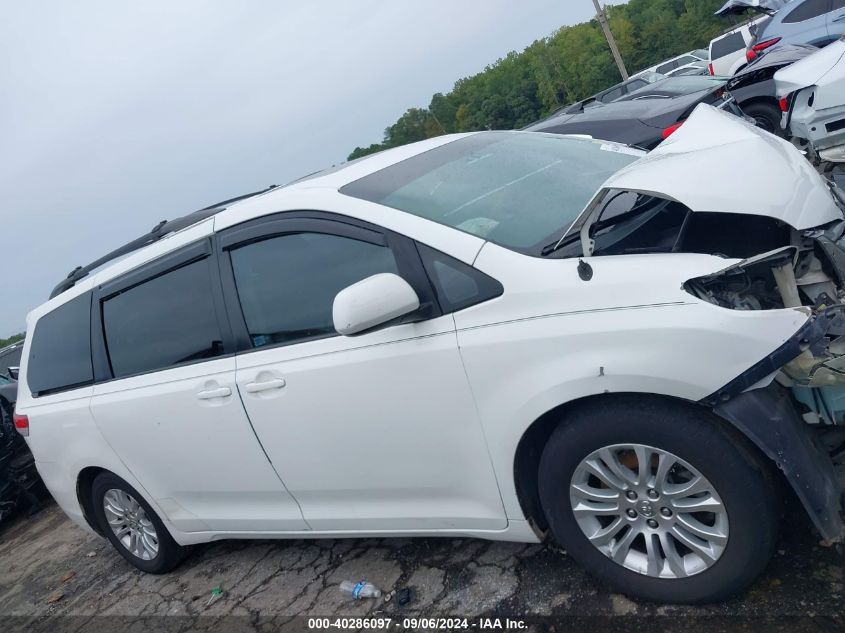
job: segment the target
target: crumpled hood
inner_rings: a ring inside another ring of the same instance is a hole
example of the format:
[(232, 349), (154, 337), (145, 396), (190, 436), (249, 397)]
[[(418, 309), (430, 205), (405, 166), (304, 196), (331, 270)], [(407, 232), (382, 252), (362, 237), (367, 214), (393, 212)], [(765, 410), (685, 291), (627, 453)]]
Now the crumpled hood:
[(845, 63), (845, 40), (841, 39), (800, 60), (791, 65), (777, 71), (774, 76), (777, 97), (782, 98), (795, 91), (817, 84), (838, 64)]
[(759, 129), (737, 117), (701, 103), (680, 128), (647, 155), (611, 176), (602, 187), (639, 191), (673, 199), (698, 212), (734, 213), (767, 216), (780, 220), (800, 230), (843, 219), (843, 213), (836, 204), (826, 182), (799, 151), (786, 141)]
[(729, 0), (713, 14), (718, 15), (726, 15), (740, 13), (748, 9), (756, 10), (762, 12), (774, 13), (787, 4), (788, 0)]

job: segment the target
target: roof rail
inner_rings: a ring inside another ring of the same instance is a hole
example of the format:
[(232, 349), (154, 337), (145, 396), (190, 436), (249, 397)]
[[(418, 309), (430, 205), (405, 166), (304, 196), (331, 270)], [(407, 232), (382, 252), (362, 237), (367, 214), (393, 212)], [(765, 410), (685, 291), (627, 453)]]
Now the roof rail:
[(96, 269), (111, 261), (140, 249), (157, 241), (166, 235), (183, 229), (202, 221), (217, 214), (235, 202), (265, 193), (277, 187), (277, 185), (273, 185), (259, 191), (235, 197), (209, 206), (189, 214), (170, 220), (162, 220), (149, 232), (112, 251), (96, 260), (84, 266), (77, 266), (60, 283), (55, 286), (50, 295), (51, 299), (71, 288), (79, 281)]

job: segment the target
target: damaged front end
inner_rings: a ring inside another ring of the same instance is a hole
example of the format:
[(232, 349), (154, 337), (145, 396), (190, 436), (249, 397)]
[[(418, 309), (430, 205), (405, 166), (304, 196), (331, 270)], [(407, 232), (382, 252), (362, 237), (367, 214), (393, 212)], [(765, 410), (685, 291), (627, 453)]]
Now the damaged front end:
[(595, 256), (652, 253), (700, 253), (730, 259), (721, 270), (685, 281), (682, 288), (693, 297), (733, 312), (730, 316), (714, 310), (714, 327), (730, 332), (732, 321), (748, 311), (799, 311), (801, 328), (791, 336), (770, 342), (772, 351), (764, 358), (749, 359), (751, 367), (700, 401), (739, 430), (778, 465), (804, 505), (822, 536), (830, 542), (845, 543), (845, 195), (834, 183), (823, 178), (794, 146), (737, 118), (700, 104), (683, 126), (651, 152), (613, 175), (556, 246), (562, 256)]
[(794, 231), (792, 244), (743, 260), (716, 273), (689, 280), (684, 288), (698, 298), (732, 310), (760, 310), (793, 309), (806, 313), (809, 317), (803, 327), (770, 354), (702, 402), (735, 425), (776, 463), (789, 480), (823, 537), (831, 543), (845, 543), (845, 235), (845, 222), (841, 221), (824, 230)]

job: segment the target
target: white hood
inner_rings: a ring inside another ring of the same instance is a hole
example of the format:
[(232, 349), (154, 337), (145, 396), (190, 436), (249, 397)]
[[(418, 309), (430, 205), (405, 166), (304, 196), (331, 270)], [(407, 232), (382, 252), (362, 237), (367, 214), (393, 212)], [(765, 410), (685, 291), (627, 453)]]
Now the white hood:
[[(777, 98), (784, 97), (791, 93), (809, 86), (818, 85), (826, 80), (835, 78), (845, 72), (845, 39), (841, 39), (788, 66), (777, 71), (774, 77)], [(832, 103), (827, 105), (817, 105), (818, 109), (838, 104)], [(842, 101), (842, 95), (838, 95), (840, 104)]]
[(844, 218), (826, 182), (799, 151), (786, 141), (759, 129), (737, 117), (700, 103), (682, 126), (650, 153), (611, 176), (603, 187), (637, 191), (674, 199), (697, 212), (736, 213), (774, 217), (798, 229), (810, 228)]

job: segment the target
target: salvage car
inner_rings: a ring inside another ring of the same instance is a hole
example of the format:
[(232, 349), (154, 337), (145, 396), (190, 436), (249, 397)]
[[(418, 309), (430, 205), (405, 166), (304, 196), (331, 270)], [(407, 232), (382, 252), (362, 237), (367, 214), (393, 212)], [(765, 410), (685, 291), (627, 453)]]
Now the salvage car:
[[(753, 33), (753, 38), (746, 53), (748, 60), (752, 59), (762, 51), (777, 45), (790, 44), (809, 44), (818, 47), (824, 47), (835, 41), (845, 33), (845, 0), (793, 0), (780, 7), (769, 20)], [(782, 4), (778, 0), (761, 0), (766, 5)], [(733, 0), (738, 3), (744, 0)]]
[(34, 513), (41, 509), (44, 490), (37, 473), (33, 457), (27, 445), (13, 425), (13, 411), (17, 396), (17, 382), (10, 374), (0, 374), (0, 522), (9, 518), (22, 508), (28, 507), (30, 513)]
[(610, 103), (618, 99), (627, 95), (631, 92), (645, 87), (649, 84), (665, 79), (664, 75), (654, 72), (648, 71), (644, 71), (631, 78), (575, 103), (560, 108), (557, 112), (572, 113), (582, 112), (588, 108), (597, 107), (603, 104)]
[(610, 103), (576, 112), (568, 109), (551, 115), (545, 119), (523, 128), (528, 131), (564, 134), (583, 134), (645, 149), (652, 149), (681, 125), (699, 103), (714, 105), (740, 117), (744, 116), (725, 87), (727, 79), (704, 76), (682, 76), (662, 79), (630, 93)]
[(776, 72), (816, 52), (818, 48), (808, 45), (783, 45), (766, 51), (757, 57), (742, 70), (728, 80), (727, 88), (745, 114), (754, 119), (756, 125), (773, 134), (784, 135), (781, 123), (782, 112), (779, 98), (777, 97), (774, 77)]
[(822, 537), (842, 542), (843, 379), (845, 274), (843, 199), (790, 144), (716, 108), (701, 104), (677, 132), (649, 154), (607, 141), (574, 136), (501, 131), (443, 136), (390, 150), (170, 222), (111, 254), (115, 261), (77, 268), (55, 288), (51, 299), (29, 314), (15, 424), (36, 455), (39, 471), (61, 507), (75, 522), (106, 537), (124, 558), (143, 571), (158, 573), (174, 568), (191, 544), (229, 538), (315, 538), (365, 536), (465, 536), (533, 543), (550, 534), (585, 568), (623, 593), (666, 602), (713, 602), (743, 589), (763, 570), (776, 542), (780, 504), (792, 487)]
[(845, 163), (845, 35), (839, 41), (824, 48), (794, 65), (778, 71), (774, 76), (777, 96), (784, 111), (782, 124), (791, 136), (801, 140), (807, 147), (811, 160), (830, 164)]

